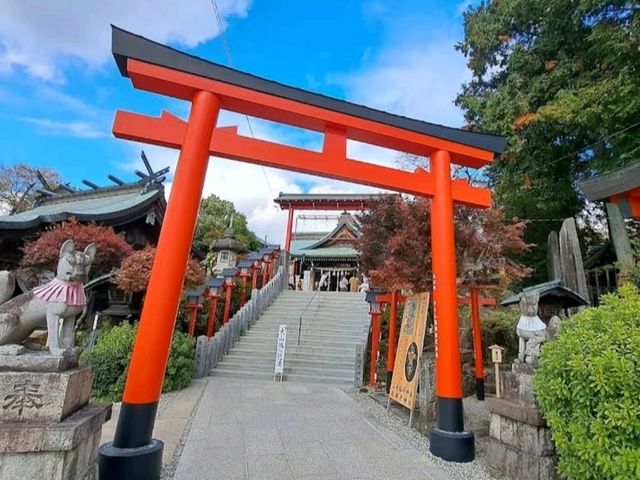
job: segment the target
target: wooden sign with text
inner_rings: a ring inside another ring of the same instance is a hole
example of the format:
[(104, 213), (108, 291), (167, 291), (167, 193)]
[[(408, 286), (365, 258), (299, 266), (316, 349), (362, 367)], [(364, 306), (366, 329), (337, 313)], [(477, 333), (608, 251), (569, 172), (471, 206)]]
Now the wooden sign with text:
[(418, 380), (419, 362), (423, 348), (430, 296), (428, 292), (411, 296), (406, 299), (393, 374), (389, 396), (389, 400), (393, 400), (403, 405), (413, 411), (415, 404)]

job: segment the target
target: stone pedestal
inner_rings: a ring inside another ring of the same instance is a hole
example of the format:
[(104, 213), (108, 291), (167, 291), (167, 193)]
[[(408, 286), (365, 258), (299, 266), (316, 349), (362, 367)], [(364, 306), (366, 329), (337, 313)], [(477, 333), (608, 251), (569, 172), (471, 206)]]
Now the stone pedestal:
[(111, 405), (88, 405), (93, 377), (92, 369), (78, 367), (78, 351), (72, 351), (63, 356), (54, 356), (44, 352), (31, 352), (15, 355), (0, 355), (0, 480), (31, 478), (42, 480), (95, 480), (97, 476), (97, 456), (102, 426), (111, 416)]
[(503, 399), (487, 398), (487, 405), (491, 414), (489, 443), (487, 451), (487, 464), (492, 473), (514, 480), (546, 480), (557, 479), (555, 450), (549, 429), (536, 402), (532, 379), (533, 369), (530, 365), (514, 364), (511, 371), (502, 373)]

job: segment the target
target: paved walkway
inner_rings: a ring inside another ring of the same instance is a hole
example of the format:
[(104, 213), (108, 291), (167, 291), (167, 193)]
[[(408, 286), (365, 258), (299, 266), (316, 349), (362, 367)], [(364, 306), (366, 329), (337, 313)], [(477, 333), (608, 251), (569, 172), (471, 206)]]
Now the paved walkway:
[(368, 479), (437, 480), (450, 478), (443, 468), (391, 430), (363, 413), (358, 404), (339, 388), (331, 386), (210, 378), (194, 418), (173, 480), (214, 480), (257, 479), (261, 480), (348, 479)]
[[(154, 428), (154, 437), (162, 440), (165, 444), (163, 452), (163, 464), (167, 465), (171, 463), (175, 452), (179, 445), (184, 431), (187, 426), (193, 411), (207, 384), (206, 380), (194, 380), (188, 388), (162, 395)], [(103, 426), (100, 444), (113, 440), (120, 407), (119, 403), (114, 405), (112, 419)]]

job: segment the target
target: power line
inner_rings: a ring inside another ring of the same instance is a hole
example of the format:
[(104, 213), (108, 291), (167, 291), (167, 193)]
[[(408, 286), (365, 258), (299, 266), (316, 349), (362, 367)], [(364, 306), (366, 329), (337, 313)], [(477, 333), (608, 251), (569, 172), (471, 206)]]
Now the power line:
[[(635, 123), (620, 130), (613, 133), (609, 134), (594, 142), (574, 152), (564, 156), (552, 161), (544, 163), (536, 168), (532, 168), (528, 173), (533, 173), (538, 171), (551, 165), (554, 165), (568, 158), (578, 154), (586, 150), (591, 148), (604, 141), (615, 137), (631, 129), (640, 125), (640, 121)], [(527, 173), (525, 171), (525, 176)]]
[[(227, 62), (230, 67), (234, 68), (234, 63), (230, 47), (222, 21), (216, 0), (211, 0), (212, 7), (213, 7), (223, 45), (227, 58)], [(274, 193), (271, 184), (264, 166), (261, 166), (268, 188), (272, 197), (274, 197)], [(244, 114), (251, 137), (255, 140), (255, 137), (248, 114)]]

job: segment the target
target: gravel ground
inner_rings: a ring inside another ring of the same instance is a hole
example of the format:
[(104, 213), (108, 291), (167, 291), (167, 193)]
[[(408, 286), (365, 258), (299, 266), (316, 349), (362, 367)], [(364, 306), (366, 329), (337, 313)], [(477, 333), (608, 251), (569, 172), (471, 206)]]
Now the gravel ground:
[[(374, 394), (354, 389), (346, 392), (360, 407), (364, 415), (374, 419), (388, 428), (405, 440), (418, 450), (422, 452), (435, 464), (441, 466), (451, 479), (460, 480), (488, 480), (493, 478), (486, 469), (484, 459), (486, 448), (488, 429), (488, 416), (482, 405), (474, 399), (465, 399), (465, 416), (476, 434), (476, 459), (469, 463), (457, 463), (447, 462), (432, 455), (429, 451), (429, 442), (428, 437), (413, 429), (408, 426), (409, 411), (400, 407), (386, 410), (386, 395), (384, 404)], [(481, 426), (480, 431), (472, 426)], [(487, 424), (486, 433), (483, 423)], [(482, 420), (486, 417), (486, 421)]]

